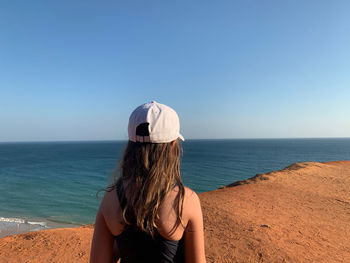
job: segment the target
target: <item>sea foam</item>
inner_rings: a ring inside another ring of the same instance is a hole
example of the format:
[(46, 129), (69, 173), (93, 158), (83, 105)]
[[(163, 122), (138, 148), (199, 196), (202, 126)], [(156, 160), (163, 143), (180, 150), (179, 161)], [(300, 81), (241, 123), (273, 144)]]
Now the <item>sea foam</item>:
[(42, 221), (38, 221), (28, 220), (23, 218), (7, 217), (0, 217), (0, 238), (8, 235), (19, 234), (28, 232), (32, 231), (36, 231), (40, 230), (47, 229), (47, 223)]

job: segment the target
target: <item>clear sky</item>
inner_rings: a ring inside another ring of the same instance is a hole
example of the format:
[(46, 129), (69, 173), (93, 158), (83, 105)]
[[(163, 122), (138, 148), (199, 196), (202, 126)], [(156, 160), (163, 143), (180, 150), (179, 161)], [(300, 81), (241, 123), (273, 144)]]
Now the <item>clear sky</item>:
[(0, 141), (98, 140), (127, 139), (127, 122), (131, 111), (140, 104), (153, 100), (169, 105), (178, 112), (181, 122), (181, 131), (185, 138), (275, 138), (308, 137), (350, 137), (350, 1), (304, 1), (266, 1), (262, 0), (222, 1), (189, 0), (185, 1), (150, 0), (130, 1), (111, 0), (107, 1), (72, 0), (46, 1), (0, 1)]

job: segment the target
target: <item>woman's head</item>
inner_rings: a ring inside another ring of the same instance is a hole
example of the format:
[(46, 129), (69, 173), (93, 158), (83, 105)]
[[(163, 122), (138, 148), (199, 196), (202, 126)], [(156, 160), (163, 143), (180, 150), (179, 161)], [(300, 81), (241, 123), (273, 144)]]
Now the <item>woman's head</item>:
[(129, 117), (128, 132), (129, 140), (133, 142), (167, 143), (169, 143), (177, 139), (184, 141), (183, 137), (180, 133), (180, 124), (178, 116), (176, 112), (171, 108), (163, 104), (152, 101), (152, 102), (143, 104), (136, 108)]
[(135, 224), (144, 231), (153, 235), (159, 208), (164, 199), (175, 186), (179, 189), (176, 205), (176, 209), (178, 213), (179, 223), (181, 222), (184, 193), (184, 187), (181, 180), (180, 171), (180, 160), (181, 148), (177, 138), (183, 139), (179, 131), (180, 127), (178, 117), (175, 111), (168, 106), (154, 102), (151, 102), (140, 106), (131, 114), (128, 127), (129, 139), (120, 167), (122, 171), (117, 183), (122, 183), (124, 189), (127, 196), (127, 205), (123, 211), (123, 215), (124, 219), (127, 224)]

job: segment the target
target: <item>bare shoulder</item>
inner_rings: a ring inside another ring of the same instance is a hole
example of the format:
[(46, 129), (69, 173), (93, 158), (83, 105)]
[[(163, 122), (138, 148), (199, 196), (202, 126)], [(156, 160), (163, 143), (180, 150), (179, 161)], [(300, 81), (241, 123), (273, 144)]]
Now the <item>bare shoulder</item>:
[(123, 228), (123, 223), (122, 214), (118, 198), (115, 189), (113, 189), (109, 191), (106, 191), (100, 205), (99, 212), (102, 213), (102, 214), (109, 229), (112, 234), (116, 235), (120, 234)]
[[(186, 205), (189, 203), (195, 202), (199, 202), (199, 198), (195, 191), (194, 192), (191, 188), (184, 186), (184, 205)], [(180, 187), (176, 186), (170, 192), (166, 201), (167, 202), (173, 202), (174, 200), (178, 200), (177, 198), (179, 194), (179, 188)]]
[(197, 194), (191, 189), (187, 187), (184, 187), (184, 194), (181, 221), (180, 225), (178, 219), (179, 204), (181, 207), (181, 201), (179, 197), (180, 190), (178, 186), (175, 186), (169, 193), (161, 205), (158, 212), (159, 219), (157, 223), (158, 227), (158, 231), (165, 237), (170, 240), (180, 240), (190, 220), (192, 220), (195, 214), (198, 214), (198, 207), (200, 210), (200, 205), (198, 201), (199, 200)]
[[(194, 192), (191, 188), (184, 186), (184, 203), (190, 202), (198, 202), (199, 200), (199, 198), (195, 191)], [(178, 196), (179, 192), (179, 188), (180, 187), (176, 186), (170, 192), (168, 196), (168, 199), (173, 200)]]
[[(168, 195), (165, 199), (160, 207), (159, 212), (160, 217), (163, 218), (169, 218), (169, 216), (173, 217), (175, 221), (177, 217), (177, 213), (176, 210), (180, 200), (179, 199), (179, 187), (177, 186), (170, 191)], [(183, 211), (183, 218), (186, 224), (194, 207), (200, 207), (198, 195), (191, 189), (185, 186), (184, 188)]]
[(190, 188), (189, 187), (185, 187), (185, 202), (187, 202), (187, 203), (192, 205), (196, 205), (200, 204), (200, 201), (198, 196), (197, 193)]
[(185, 187), (185, 196), (184, 200), (183, 213), (185, 219), (186, 217), (186, 222), (188, 222), (199, 216), (200, 218), (201, 216), (201, 209), (200, 200), (196, 192), (191, 189), (187, 187)]
[(108, 213), (111, 209), (113, 207), (115, 208), (120, 206), (119, 203), (115, 189), (110, 189), (112, 190), (106, 190), (102, 199), (100, 206), (100, 210), (104, 213)]
[(195, 197), (199, 198), (198, 197), (195, 191), (194, 191), (190, 188), (186, 186), (184, 187), (185, 189), (185, 197), (190, 198), (197, 198)]

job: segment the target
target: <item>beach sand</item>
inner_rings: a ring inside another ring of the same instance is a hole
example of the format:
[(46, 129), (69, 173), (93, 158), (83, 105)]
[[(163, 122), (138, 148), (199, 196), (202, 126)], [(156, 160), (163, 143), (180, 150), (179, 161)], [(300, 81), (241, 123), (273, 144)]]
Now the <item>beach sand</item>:
[[(312, 162), (294, 164), (282, 170), (259, 175), (247, 180), (234, 183), (221, 189), (199, 194), (202, 204), (205, 228), (205, 241), (207, 262), (350, 262), (350, 161), (339, 161), (322, 163)], [(0, 263), (13, 262), (88, 262), (93, 226), (86, 226), (68, 229), (53, 229), (10, 236), (0, 239)]]

